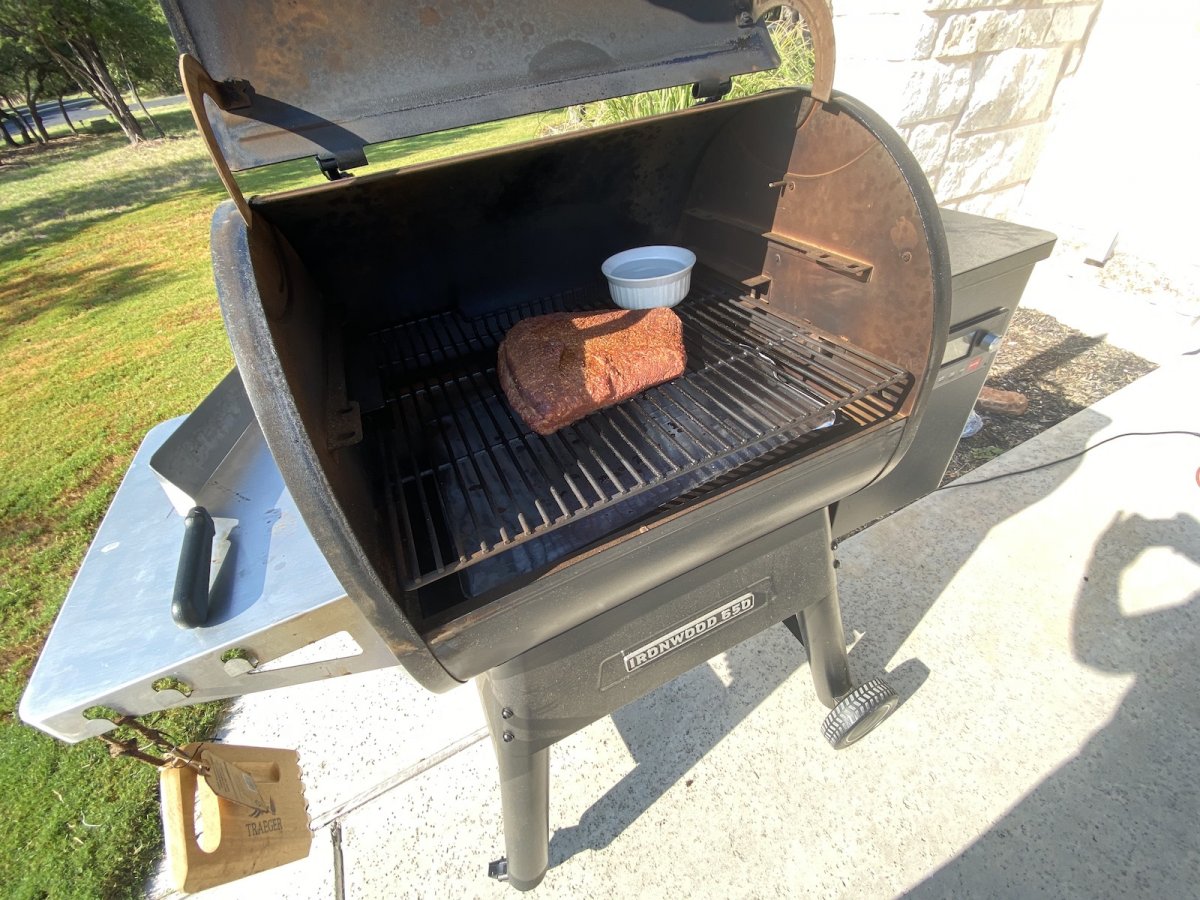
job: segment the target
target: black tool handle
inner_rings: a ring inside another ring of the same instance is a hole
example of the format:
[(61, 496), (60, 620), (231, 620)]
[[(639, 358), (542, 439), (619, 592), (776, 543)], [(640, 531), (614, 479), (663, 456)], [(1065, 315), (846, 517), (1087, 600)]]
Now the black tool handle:
[(172, 616), (178, 626), (188, 628), (203, 625), (207, 620), (209, 612), (209, 583), (212, 549), (215, 533), (214, 520), (203, 507), (193, 507), (184, 520), (184, 534), (172, 602)]

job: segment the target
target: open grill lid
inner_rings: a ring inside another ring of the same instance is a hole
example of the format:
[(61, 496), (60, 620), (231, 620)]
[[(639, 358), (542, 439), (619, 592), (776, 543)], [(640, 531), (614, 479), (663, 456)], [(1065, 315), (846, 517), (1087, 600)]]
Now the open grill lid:
[(208, 107), (216, 141), (233, 171), (314, 155), (333, 156), (341, 169), (365, 163), (364, 145), (679, 84), (720, 82), (732, 75), (776, 67), (780, 62), (764, 26), (755, 22), (736, 0), (438, 0), (360, 0), (348, 3), (323, 3), (307, 0), (161, 0), (179, 49), (196, 57), (221, 89), (226, 110)]

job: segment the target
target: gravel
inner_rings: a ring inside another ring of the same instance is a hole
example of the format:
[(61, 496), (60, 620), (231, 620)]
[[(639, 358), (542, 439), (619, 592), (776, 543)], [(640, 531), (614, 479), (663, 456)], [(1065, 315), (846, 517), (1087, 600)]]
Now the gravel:
[(1031, 402), (1028, 412), (1018, 417), (985, 414), (982, 431), (960, 442), (942, 483), (951, 481), (1085, 408), (1157, 368), (1140, 356), (1105, 343), (1101, 338), (1085, 335), (1036, 310), (1018, 308), (986, 383), (995, 388), (1023, 392)]

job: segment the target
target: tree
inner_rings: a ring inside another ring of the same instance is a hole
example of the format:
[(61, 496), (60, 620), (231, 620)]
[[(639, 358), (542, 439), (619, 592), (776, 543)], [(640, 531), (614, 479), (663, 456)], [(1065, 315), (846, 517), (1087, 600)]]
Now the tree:
[(123, 53), (120, 56), (121, 67), (130, 91), (138, 105), (156, 131), (159, 138), (164, 138), (165, 134), (157, 122), (150, 113), (140, 95)]
[[(0, 131), (3, 135), (4, 140), (7, 145), (16, 149), (18, 145), (8, 129), (7, 122), (11, 121), (12, 117), (8, 112), (0, 107)], [(25, 143), (29, 143), (29, 138), (23, 122), (17, 119), (18, 133), (24, 132), (23, 139)]]
[(47, 58), (34, 58), (22, 74), (23, 98), (31, 119), (42, 143), (48, 143), (50, 139), (38, 108), (38, 99), (42, 96), (46, 80), (51, 69), (51, 64)]
[(141, 126), (128, 107), (110, 69), (109, 59), (126, 59), (133, 77), (163, 79), (168, 59), (173, 57), (162, 13), (148, 0), (0, 0), (0, 34), (11, 41), (42, 52), (111, 113), (132, 144), (145, 139)]
[(112, 57), (118, 57), (122, 68), (128, 73), (138, 88), (148, 89), (162, 93), (177, 93), (180, 88), (178, 73), (178, 51), (169, 31), (160, 7), (154, 0), (142, 0), (132, 3), (127, 0), (121, 5), (124, 14), (118, 28), (114, 28)]
[[(36, 106), (47, 69), (46, 59), (22, 42), (0, 36), (0, 98), (9, 108), (5, 117), (16, 124), (24, 142), (29, 143), (35, 139), (40, 143), (45, 143), (49, 140)], [(36, 130), (31, 134), (14, 98), (21, 98), (29, 109), (29, 117)]]
[(78, 87), (61, 68), (55, 68), (50, 73), (47, 84), (48, 96), (54, 96), (61, 116), (72, 133), (79, 133), (72, 121), (64, 104), (64, 96), (75, 91)]

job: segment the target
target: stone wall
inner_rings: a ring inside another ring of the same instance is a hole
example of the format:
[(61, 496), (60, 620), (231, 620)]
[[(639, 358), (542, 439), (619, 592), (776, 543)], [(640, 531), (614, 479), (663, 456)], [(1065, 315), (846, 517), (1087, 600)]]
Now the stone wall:
[(1100, 0), (832, 0), (838, 54), (835, 87), (866, 102), (896, 126), (924, 168), (941, 204), (982, 214), (1003, 216), (1016, 210), (1048, 135), (1051, 112), (1079, 65)]

